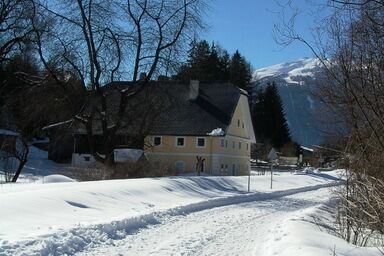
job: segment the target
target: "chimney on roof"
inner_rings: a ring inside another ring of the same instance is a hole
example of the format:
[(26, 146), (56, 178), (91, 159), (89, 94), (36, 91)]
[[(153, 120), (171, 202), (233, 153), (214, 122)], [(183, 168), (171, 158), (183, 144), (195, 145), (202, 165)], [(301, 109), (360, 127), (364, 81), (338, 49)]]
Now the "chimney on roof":
[(195, 100), (197, 97), (199, 93), (199, 80), (190, 80), (189, 91), (189, 100)]

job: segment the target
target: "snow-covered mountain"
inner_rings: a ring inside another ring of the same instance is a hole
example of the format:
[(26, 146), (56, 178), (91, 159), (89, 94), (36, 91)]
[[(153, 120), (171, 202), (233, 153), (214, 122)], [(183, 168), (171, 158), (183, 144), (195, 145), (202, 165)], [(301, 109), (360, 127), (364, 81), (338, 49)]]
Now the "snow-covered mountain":
[(316, 89), (319, 75), (322, 69), (321, 64), (317, 59), (304, 58), (293, 62), (279, 64), (255, 70), (253, 77), (253, 85), (255, 89), (258, 86), (264, 86), (269, 82), (275, 82), (277, 86), (284, 105), (284, 109), (292, 137), (295, 141), (302, 145), (308, 146), (322, 144), (324, 137), (324, 123), (321, 119), (323, 115), (320, 111), (321, 104), (314, 96), (314, 89)]
[(277, 78), (281, 80), (286, 82), (286, 85), (297, 84), (301, 85), (309, 78), (315, 79), (316, 75), (321, 69), (321, 64), (318, 59), (308, 58), (304, 58), (293, 62), (279, 64), (256, 70), (253, 75), (253, 82), (262, 79), (266, 79)]

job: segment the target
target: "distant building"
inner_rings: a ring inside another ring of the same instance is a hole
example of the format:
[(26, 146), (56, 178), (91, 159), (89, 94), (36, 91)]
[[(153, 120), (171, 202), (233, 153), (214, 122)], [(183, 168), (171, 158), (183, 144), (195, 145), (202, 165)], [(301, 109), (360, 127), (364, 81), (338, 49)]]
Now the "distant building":
[(308, 147), (302, 146), (300, 146), (299, 153), (299, 161), (298, 161), (301, 165), (308, 166), (318, 167), (319, 165), (319, 159), (317, 155), (315, 153), (314, 149)]

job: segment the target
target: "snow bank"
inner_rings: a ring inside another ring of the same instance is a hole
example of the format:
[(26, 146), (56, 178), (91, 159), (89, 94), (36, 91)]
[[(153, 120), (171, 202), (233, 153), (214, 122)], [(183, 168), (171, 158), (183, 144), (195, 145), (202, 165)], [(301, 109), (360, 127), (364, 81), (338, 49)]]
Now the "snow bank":
[(4, 129), (0, 129), (0, 135), (6, 135), (13, 136), (17, 136), (20, 134), (11, 130)]
[(269, 189), (270, 176), (262, 176), (252, 177), (251, 186), (252, 193), (247, 193), (247, 177), (179, 177), (88, 182), (78, 182), (47, 184), (20, 184), (16, 186), (0, 186), (0, 200), (1, 204), (0, 219), (0, 252), (4, 251), (6, 255), (17, 255), (21, 252), (31, 255), (65, 253), (69, 254), (81, 250), (122, 237), (148, 225), (155, 224), (158, 220), (157, 216), (184, 214), (209, 208), (232, 204), (257, 200), (263, 200), (332, 185), (336, 178), (332, 176), (303, 175), (299, 177), (294, 175), (282, 173), (274, 175), (274, 191)]
[(299, 211), (295, 212), (289, 217), (284, 220), (278, 225), (274, 227), (272, 232), (268, 235), (266, 240), (263, 244), (264, 256), (271, 256), (275, 255), (284, 256), (305, 256), (309, 255), (314, 256), (332, 255), (343, 256), (376, 256), (381, 254), (377, 248), (369, 247), (358, 247), (350, 244), (338, 236), (335, 229), (333, 221), (336, 216), (332, 216), (333, 208), (325, 205), (311, 207), (303, 211)]
[(43, 178), (43, 182), (46, 183), (53, 183), (70, 182), (76, 182), (76, 180), (70, 178), (63, 175), (55, 174), (53, 175), (46, 176)]

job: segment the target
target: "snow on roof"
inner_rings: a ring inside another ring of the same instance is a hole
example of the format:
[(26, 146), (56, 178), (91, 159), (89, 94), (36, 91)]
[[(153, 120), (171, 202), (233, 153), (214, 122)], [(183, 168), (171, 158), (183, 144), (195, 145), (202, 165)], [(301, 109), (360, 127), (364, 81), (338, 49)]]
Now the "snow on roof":
[(73, 119), (72, 119), (65, 121), (56, 123), (43, 127), (42, 130), (44, 130), (59, 126), (69, 123), (73, 122)]
[(257, 163), (266, 164), (269, 162), (258, 159), (250, 159), (251, 164), (252, 163)]
[(17, 132), (5, 129), (0, 129), (0, 135), (4, 135), (17, 136), (20, 134), (18, 133)]
[(248, 96), (248, 92), (245, 90), (241, 88), (238, 89), (241, 91), (242, 95), (243, 94), (247, 96)]
[(312, 152), (315, 151), (311, 148), (305, 147), (306, 146), (301, 146), (302, 149), (308, 151)]
[(212, 136), (224, 136), (225, 134), (225, 133), (222, 128), (217, 128), (213, 130), (209, 133), (207, 133), (207, 135)]
[(137, 162), (144, 153), (144, 151), (140, 149), (136, 149), (125, 148), (121, 149), (114, 149), (114, 153), (115, 161), (118, 162), (122, 163), (123, 162), (129, 162), (133, 163)]

